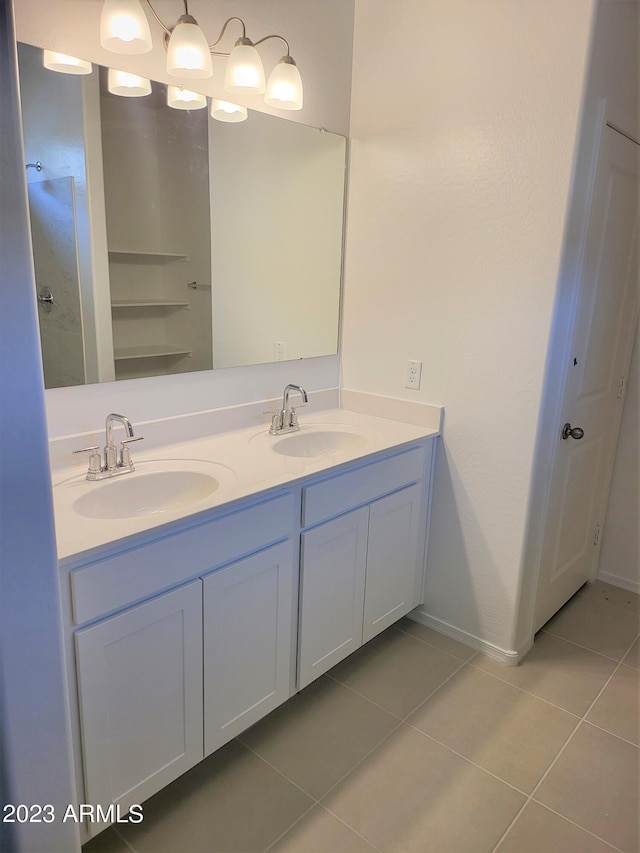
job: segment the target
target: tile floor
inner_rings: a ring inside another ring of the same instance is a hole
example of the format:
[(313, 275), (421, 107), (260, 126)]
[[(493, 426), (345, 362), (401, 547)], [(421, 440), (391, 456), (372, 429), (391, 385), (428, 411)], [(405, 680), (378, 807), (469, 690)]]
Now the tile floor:
[(262, 721), (144, 804), (144, 823), (111, 828), (86, 845), (84, 853), (224, 853), (267, 850), (271, 853), (364, 853), (374, 851), (414, 851), (418, 853), (586, 853), (640, 850), (639, 826), (640, 724), (640, 596), (597, 582), (581, 590), (539, 633), (534, 647), (521, 665), (510, 669), (405, 618)]

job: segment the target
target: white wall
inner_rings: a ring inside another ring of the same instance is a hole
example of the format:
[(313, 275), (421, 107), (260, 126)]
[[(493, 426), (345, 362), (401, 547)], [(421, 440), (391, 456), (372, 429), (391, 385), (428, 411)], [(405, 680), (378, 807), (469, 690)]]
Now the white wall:
[(628, 375), (626, 397), (616, 455), (608, 511), (604, 528), (603, 541), (597, 578), (640, 594), (640, 326), (637, 334), (630, 371)]
[[(512, 650), (538, 414), (541, 402), (545, 358), (561, 255), (593, 7), (591, 0), (479, 3), (474, 0), (397, 0), (391, 13), (385, 0), (356, 0), (349, 205), (344, 307), (342, 382), (345, 387), (445, 404), (445, 426), (436, 469), (425, 614), (434, 621), (504, 650)], [(420, 392), (403, 389), (404, 363), (408, 357), (424, 361)]]
[[(338, 385), (339, 373), (337, 356), (286, 363), (203, 372), (196, 374), (108, 383), (76, 389), (54, 389), (47, 393), (47, 417), (51, 437), (98, 429), (108, 411), (122, 411), (136, 421), (278, 396), (287, 382), (301, 383), (311, 391)], [(354, 0), (330, 0), (302, 4), (297, 0), (280, 0), (266, 4), (259, 0), (219, 0), (192, 8), (205, 32), (214, 40), (224, 19), (234, 14), (245, 18), (249, 35), (256, 39), (271, 32), (282, 32), (290, 41), (292, 55), (298, 64), (305, 84), (305, 103), (302, 111), (288, 113), (267, 109), (260, 98), (244, 101), (247, 105), (300, 122), (344, 134), (348, 134), (351, 84), (351, 55)], [(83, 0), (20, 0), (16, 4), (16, 31), (20, 40), (43, 47), (50, 47), (106, 65), (114, 64), (114, 55), (103, 50), (99, 43), (99, 21), (102, 3)], [(165, 52), (157, 36), (152, 53), (137, 57), (117, 57), (120, 68), (138, 72), (154, 79), (169, 81), (164, 68)], [(154, 4), (163, 19), (174, 21), (178, 13), (176, 0), (159, 0)], [(265, 68), (272, 68), (283, 53), (278, 41), (265, 44)], [(214, 78), (200, 89), (207, 94), (220, 96), (221, 67), (214, 65)], [(233, 30), (230, 37), (232, 44), (238, 35)]]
[[(31, 263), (23, 149), (18, 114), (17, 66), (9, 0), (0, 0), (0, 176), (0, 284), (5, 308), (0, 314), (0, 499), (0, 802), (52, 804), (60, 817), (73, 798), (69, 744), (68, 703), (63, 659), (58, 579), (44, 404), (44, 397), (33, 267)], [(79, 848), (77, 825), (59, 820), (53, 823), (0, 824), (0, 849), (8, 851), (44, 851), (68, 853)]]

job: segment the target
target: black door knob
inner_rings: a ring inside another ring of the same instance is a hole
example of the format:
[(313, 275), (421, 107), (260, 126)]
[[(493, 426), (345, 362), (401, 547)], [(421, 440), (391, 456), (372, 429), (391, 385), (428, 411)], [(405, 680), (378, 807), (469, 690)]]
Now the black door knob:
[(584, 435), (584, 430), (578, 427), (572, 428), (570, 423), (566, 422), (564, 426), (562, 432), (562, 438), (565, 440), (570, 437), (577, 440), (582, 439)]

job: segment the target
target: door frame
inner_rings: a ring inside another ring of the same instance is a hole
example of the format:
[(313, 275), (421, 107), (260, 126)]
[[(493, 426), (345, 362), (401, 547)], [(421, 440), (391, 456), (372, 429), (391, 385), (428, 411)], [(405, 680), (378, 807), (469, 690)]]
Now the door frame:
[(543, 382), (543, 392), (538, 422), (530, 491), (528, 501), (527, 525), (522, 558), (522, 570), (519, 583), (517, 617), (513, 627), (512, 646), (521, 658), (533, 645), (536, 602), (556, 456), (559, 451), (558, 432), (562, 417), (578, 303), (586, 252), (588, 231), (600, 153), (607, 126), (640, 144), (634, 131), (622, 130), (629, 123), (624, 120), (624, 111), (609, 99), (603, 98), (598, 101), (595, 118), (590, 129), (583, 127), (574, 166), (555, 301), (551, 324)]

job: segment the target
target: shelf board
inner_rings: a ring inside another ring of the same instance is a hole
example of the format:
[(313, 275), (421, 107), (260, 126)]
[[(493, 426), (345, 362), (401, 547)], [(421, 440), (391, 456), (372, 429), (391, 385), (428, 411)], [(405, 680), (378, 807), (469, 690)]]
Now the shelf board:
[(137, 300), (118, 300), (111, 303), (112, 309), (145, 308), (184, 307), (188, 307), (190, 303), (183, 301), (157, 300), (152, 299), (146, 300), (141, 299)]
[(109, 260), (113, 262), (127, 263), (166, 264), (178, 261), (187, 261), (189, 257), (185, 254), (165, 253), (154, 252), (136, 251), (108, 250)]
[(120, 361), (144, 358), (165, 357), (191, 355), (192, 350), (174, 346), (169, 344), (159, 344), (155, 345), (148, 345), (116, 348), (114, 351), (114, 361)]

